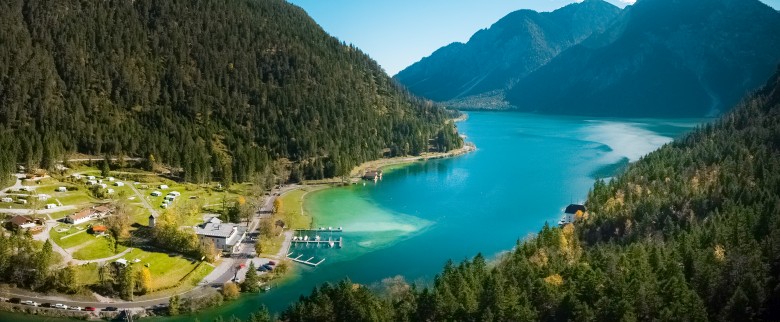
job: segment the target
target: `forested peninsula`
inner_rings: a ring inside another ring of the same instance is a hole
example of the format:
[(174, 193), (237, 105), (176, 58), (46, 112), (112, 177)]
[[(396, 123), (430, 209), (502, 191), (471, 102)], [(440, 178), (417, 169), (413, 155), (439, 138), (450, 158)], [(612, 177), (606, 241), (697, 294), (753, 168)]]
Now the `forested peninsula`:
[(289, 180), (316, 179), (346, 174), (358, 163), (387, 156), (414, 155), (427, 151), (447, 151), (463, 144), (453, 125), (447, 122), (454, 114), (430, 102), (414, 97), (388, 77), (379, 65), (360, 50), (326, 34), (303, 10), (282, 0), (250, 1), (93, 1), (13, 0), (0, 2), (0, 151), (0, 173), (4, 180), (20, 164), (29, 168), (50, 168), (74, 154), (116, 158), (141, 157), (148, 165), (161, 164), (186, 181), (199, 183), (211, 181), (246, 182), (256, 175), (268, 175), (278, 165), (289, 167)]
[(573, 224), (560, 227), (544, 226), (536, 237), (518, 242), (513, 250), (489, 264), (482, 255), (457, 264), (449, 261), (430, 286), (409, 286), (401, 277), (388, 279), (376, 285), (359, 285), (346, 281), (321, 286), (280, 315), (283, 321), (693, 321), (780, 321), (780, 197), (777, 193), (780, 189), (780, 74), (775, 74), (768, 84), (715, 123), (707, 125), (630, 165), (626, 172), (608, 182), (598, 180), (587, 198), (587, 212)]

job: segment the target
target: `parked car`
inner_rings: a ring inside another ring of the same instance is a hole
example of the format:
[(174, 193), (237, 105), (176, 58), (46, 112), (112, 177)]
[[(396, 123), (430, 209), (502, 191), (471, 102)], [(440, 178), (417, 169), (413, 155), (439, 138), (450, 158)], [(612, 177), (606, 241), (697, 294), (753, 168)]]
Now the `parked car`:
[(107, 311), (109, 312), (116, 311), (119, 309), (116, 307), (107, 307), (103, 309), (103, 311)]
[(39, 303), (29, 300), (24, 300), (26, 301), (22, 301), (21, 304), (33, 306), (38, 306), (39, 304)]
[(39, 306), (46, 308), (51, 308), (52, 306), (52, 304), (50, 303), (44, 303)]
[(69, 310), (82, 311), (83, 309), (83, 308), (79, 306), (73, 306), (69, 308), (71, 309)]
[(268, 264), (271, 265), (276, 265), (276, 262), (272, 260), (273, 261), (269, 261)]
[(68, 309), (68, 305), (65, 305), (60, 303), (56, 303), (54, 306), (54, 308), (61, 309), (66, 309), (66, 310)]
[(19, 298), (11, 298), (7, 301), (10, 303), (17, 304), (21, 303), (21, 299)]
[(96, 308), (94, 307), (85, 307), (84, 310), (87, 311), (96, 311)]

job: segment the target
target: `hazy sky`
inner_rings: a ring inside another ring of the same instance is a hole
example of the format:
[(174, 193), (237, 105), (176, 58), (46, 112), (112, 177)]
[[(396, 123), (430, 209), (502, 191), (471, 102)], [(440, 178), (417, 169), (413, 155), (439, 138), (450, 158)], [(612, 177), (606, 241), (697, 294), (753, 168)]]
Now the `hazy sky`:
[[(375, 59), (391, 76), (443, 46), (456, 41), (464, 42), (479, 29), (486, 28), (510, 12), (520, 9), (531, 9), (539, 11), (550, 11), (576, 1), (571, 0), (328, 0), (287, 0), (305, 9), (326, 31), (341, 40), (355, 45)], [(622, 7), (635, 0), (606, 0), (618, 6)], [(780, 0), (761, 0), (779, 10)]]

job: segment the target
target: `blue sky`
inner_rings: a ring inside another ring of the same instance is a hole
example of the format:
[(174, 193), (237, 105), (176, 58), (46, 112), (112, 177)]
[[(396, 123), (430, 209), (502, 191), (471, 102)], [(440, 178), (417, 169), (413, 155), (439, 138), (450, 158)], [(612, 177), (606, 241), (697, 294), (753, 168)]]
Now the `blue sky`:
[[(373, 58), (391, 75), (429, 55), (438, 48), (456, 41), (465, 42), (475, 31), (488, 27), (506, 14), (519, 9), (531, 9), (539, 11), (550, 11), (574, 2), (573, 0), (383, 0), (287, 0), (306, 10), (323, 28), (327, 32), (345, 42), (354, 44)], [(605, 0), (618, 6), (622, 7), (635, 0)], [(780, 9), (780, 0), (761, 0), (776, 9)]]

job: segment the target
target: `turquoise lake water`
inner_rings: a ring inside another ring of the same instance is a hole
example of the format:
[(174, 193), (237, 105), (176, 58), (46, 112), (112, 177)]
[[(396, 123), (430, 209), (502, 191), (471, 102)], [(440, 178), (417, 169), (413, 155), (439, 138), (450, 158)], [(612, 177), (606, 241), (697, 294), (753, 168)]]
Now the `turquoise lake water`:
[[(477, 151), (460, 157), (422, 162), (388, 171), (382, 181), (323, 190), (310, 194), (305, 203), (306, 210), (315, 216), (315, 226), (343, 226), (345, 233), (332, 235), (344, 237), (344, 248), (294, 248), (290, 252), (325, 261), (315, 269), (296, 264), (297, 275), (267, 293), (243, 297), (225, 306), (198, 314), (200, 321), (211, 321), (216, 315), (245, 317), (263, 304), (278, 313), (302, 295), (309, 294), (314, 286), (347, 278), (354, 282), (369, 285), (387, 277), (401, 275), (411, 282), (428, 283), (448, 260), (460, 261), (481, 253), (489, 258), (511, 249), (515, 243), (538, 231), (545, 222), (556, 223), (567, 205), (572, 202), (583, 202), (595, 179), (610, 177), (625, 165), (690, 130), (704, 120), (632, 120), (550, 116), (514, 113), (470, 112), (468, 121), (458, 123), (459, 131), (477, 146)], [(158, 319), (173, 321), (190, 321), (192, 316)]]

